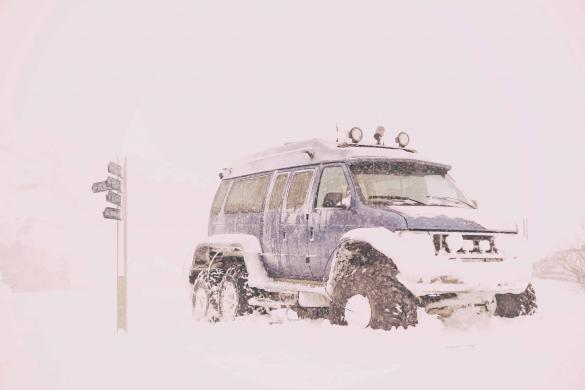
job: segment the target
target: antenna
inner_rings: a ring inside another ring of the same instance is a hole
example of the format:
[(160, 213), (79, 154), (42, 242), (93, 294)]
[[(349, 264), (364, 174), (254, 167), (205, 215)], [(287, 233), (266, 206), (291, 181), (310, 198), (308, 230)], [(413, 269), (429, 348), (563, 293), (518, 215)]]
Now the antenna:
[(336, 125), (336, 143), (339, 143), (339, 130), (337, 122)]

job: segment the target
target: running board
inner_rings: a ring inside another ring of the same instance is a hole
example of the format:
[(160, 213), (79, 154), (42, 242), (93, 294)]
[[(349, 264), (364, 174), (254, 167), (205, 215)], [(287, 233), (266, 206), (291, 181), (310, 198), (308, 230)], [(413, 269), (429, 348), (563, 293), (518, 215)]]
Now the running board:
[(250, 276), (248, 281), (250, 286), (263, 289), (270, 292), (293, 293), (306, 292), (304, 293), (318, 294), (323, 296), (327, 296), (326, 285), (324, 282), (311, 280), (303, 280), (283, 278), (273, 278), (268, 276), (259, 282), (259, 281)]

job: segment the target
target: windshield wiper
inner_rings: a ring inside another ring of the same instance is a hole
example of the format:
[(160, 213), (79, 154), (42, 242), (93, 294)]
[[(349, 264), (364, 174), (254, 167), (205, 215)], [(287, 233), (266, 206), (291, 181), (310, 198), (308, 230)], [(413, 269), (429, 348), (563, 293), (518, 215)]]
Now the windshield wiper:
[(449, 197), (445, 196), (436, 196), (428, 195), (425, 197), (430, 198), (431, 198), (443, 200), (450, 201), (469, 206), (471, 208), (475, 208), (474, 206), (458, 198)]
[(420, 201), (409, 197), (404, 196), (392, 195), (372, 195), (374, 196), (369, 196), (368, 199), (375, 200), (399, 200), (415, 202), (416, 204), (425, 205), (427, 204), (425, 203)]

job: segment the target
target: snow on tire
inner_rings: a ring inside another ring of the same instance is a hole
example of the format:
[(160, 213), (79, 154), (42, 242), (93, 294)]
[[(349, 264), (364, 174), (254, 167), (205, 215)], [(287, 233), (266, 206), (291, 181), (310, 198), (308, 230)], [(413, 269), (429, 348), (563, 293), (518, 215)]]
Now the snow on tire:
[(504, 294), (496, 294), (496, 306), (495, 315), (497, 316), (511, 318), (523, 315), (530, 315), (534, 314), (537, 308), (535, 291), (533, 285), (529, 284), (526, 289), (526, 290), (519, 294), (514, 294), (510, 293)]
[(394, 327), (405, 327), (417, 325), (417, 309), (415, 297), (400, 283), (394, 277), (394, 270), (388, 261), (377, 261), (372, 264), (365, 264), (361, 266), (346, 268), (346, 275), (341, 275), (332, 296), (332, 304), (329, 309), (329, 319), (332, 324), (343, 325), (352, 325), (388, 330)]

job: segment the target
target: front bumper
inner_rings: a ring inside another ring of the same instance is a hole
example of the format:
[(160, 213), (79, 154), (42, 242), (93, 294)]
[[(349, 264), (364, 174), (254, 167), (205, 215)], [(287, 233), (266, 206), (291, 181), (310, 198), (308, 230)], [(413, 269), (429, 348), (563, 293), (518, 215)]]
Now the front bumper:
[(459, 284), (445, 283), (413, 283), (402, 278), (398, 277), (398, 280), (410, 291), (415, 295), (419, 297), (429, 295), (455, 293), (485, 293), (502, 294), (509, 293), (518, 294), (524, 291), (530, 282), (530, 279), (511, 282), (501, 282), (489, 284), (483, 283), (463, 283)]
[(458, 259), (452, 259), (442, 256), (433, 256), (423, 261), (427, 266), (422, 273), (414, 269), (402, 268), (400, 274), (397, 275), (398, 280), (416, 296), (422, 296), (434, 294), (459, 293), (485, 293), (489, 294), (520, 293), (526, 289), (531, 280), (531, 263), (518, 259), (504, 259), (498, 262), (472, 261), (462, 261)]

